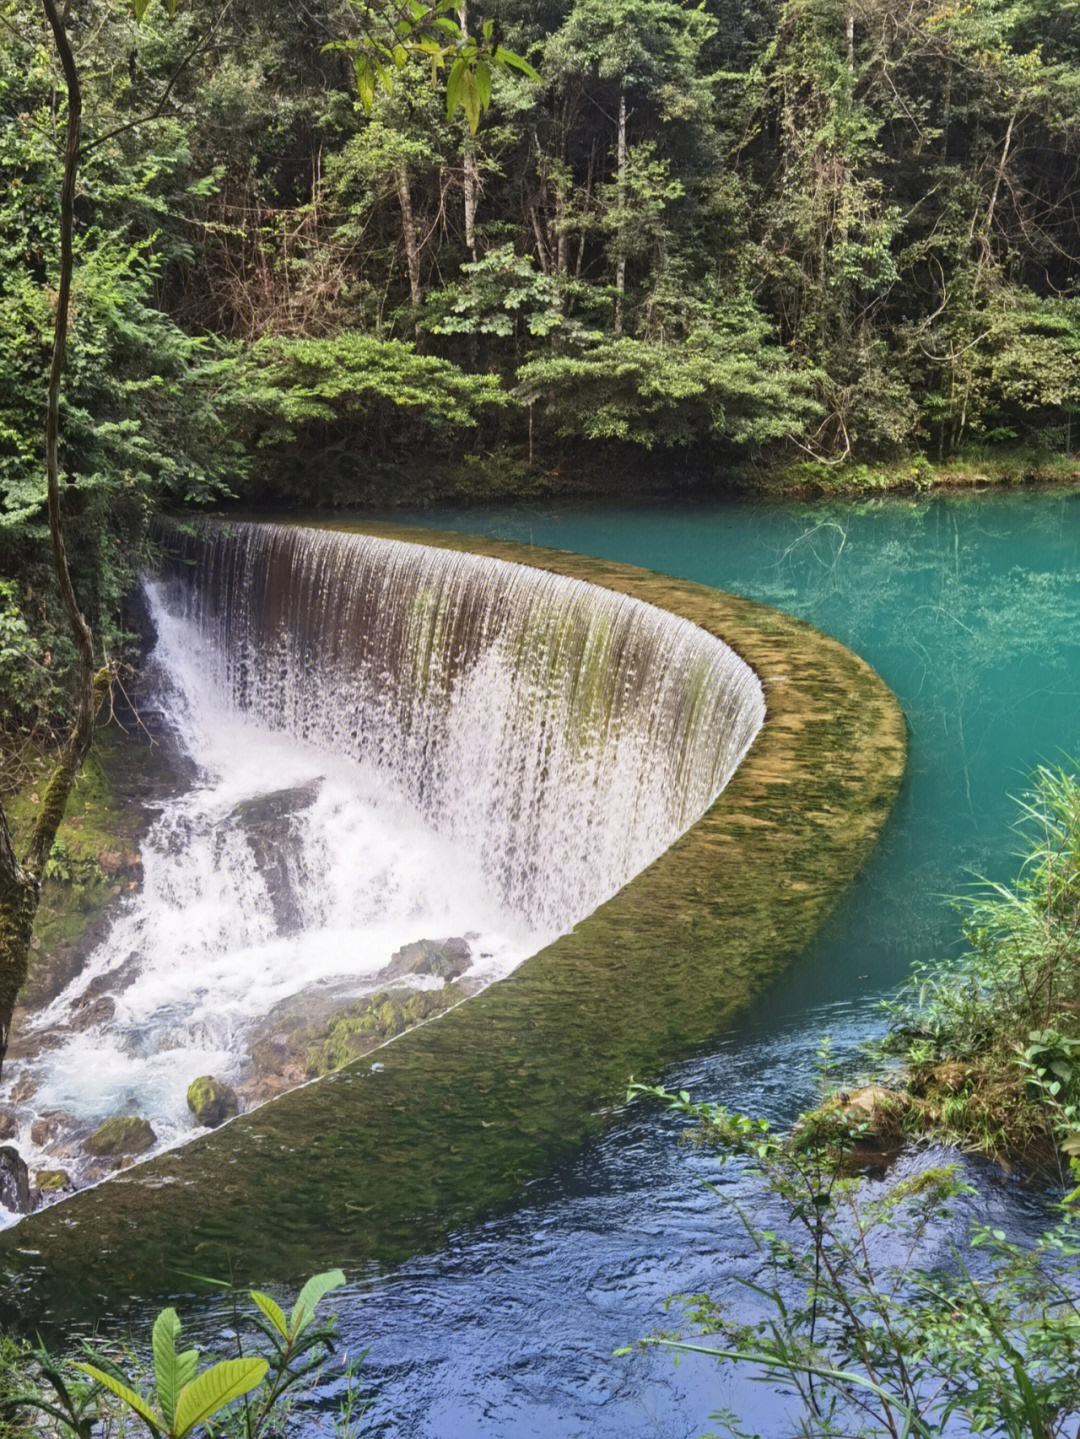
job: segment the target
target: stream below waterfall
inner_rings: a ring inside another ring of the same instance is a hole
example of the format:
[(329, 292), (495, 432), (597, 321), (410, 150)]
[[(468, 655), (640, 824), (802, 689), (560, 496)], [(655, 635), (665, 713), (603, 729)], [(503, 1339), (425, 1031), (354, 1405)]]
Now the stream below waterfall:
[[(1013, 802), (1035, 766), (1080, 756), (1080, 494), (1062, 492), (868, 503), (588, 505), (424, 513), (422, 523), (603, 556), (703, 582), (781, 607), (834, 635), (868, 660), (899, 695), (910, 725), (910, 769), (893, 816), (871, 861), (805, 955), (705, 1052), (667, 1077), (702, 1097), (783, 1120), (813, 1096), (818, 1042), (830, 1034), (836, 1062), (857, 1064), (858, 1043), (881, 1027), (880, 999), (922, 957), (954, 953), (959, 924), (948, 900), (978, 875), (1002, 879), (1014, 871)], [(776, 1435), (776, 1394), (687, 1359), (677, 1369), (659, 1353), (612, 1359), (612, 1350), (675, 1320), (664, 1309), (668, 1295), (706, 1291), (731, 1303), (756, 1262), (735, 1219), (702, 1184), (719, 1180), (726, 1195), (762, 1204), (733, 1166), (719, 1174), (711, 1156), (684, 1143), (680, 1121), (634, 1105), (580, 1155), (530, 1183), (514, 1206), (390, 1272), (356, 1277), (337, 1302), (347, 1352), (369, 1351), (360, 1381), (371, 1402), (363, 1432), (389, 1439), (690, 1439), (709, 1430), (709, 1414), (727, 1406), (764, 1435)], [(170, 896), (148, 884), (94, 963), (120, 970), (163, 904), (182, 914), (186, 972), (207, 955), (204, 993), (166, 959), (123, 989), (121, 1038), (94, 1058), (108, 1093), (94, 1100), (63, 1079), (75, 1050), (46, 1055), (39, 1081), (59, 1108), (85, 1106), (87, 1123), (136, 1083), (158, 1084), (165, 1136), (182, 1131), (185, 1076), (228, 1066), (252, 1005), (272, 1006), (296, 988), (300, 964), (335, 982), (340, 934), (364, 929), (354, 980), (361, 989), (399, 944), (429, 933), (480, 932), (495, 975), (540, 943), (544, 924), (524, 924), (460, 853), (393, 807), (400, 801), (375, 771), (358, 787), (355, 766), (216, 712), (203, 683), (185, 689), (184, 674), (201, 663), (191, 635), (177, 632), (170, 703), (182, 718), (201, 779), (162, 812), (157, 845), (184, 844), (186, 886)], [(322, 907), (283, 941), (254, 865), (237, 855), (226, 891), (217, 864), (238, 807), (255, 795), (318, 784), (298, 817), (296, 864), (319, 866)], [(1041, 1224), (1042, 1197), (1013, 1178), (971, 1162), (977, 1192), (965, 1213), (1024, 1234)], [(208, 1343), (227, 1343), (229, 1307), (214, 1296), (182, 1303), (184, 1321)], [(359, 868), (402, 897), (384, 932), (369, 930), (371, 897), (354, 883)], [(310, 1433), (330, 1436), (341, 1384), (329, 1380), (310, 1415)], [(242, 954), (258, 954), (264, 992), (253, 998), (232, 969)], [(429, 886), (442, 864), (456, 876), (448, 899)], [(942, 1257), (957, 1228), (944, 1225), (933, 1241)], [(61, 1043), (77, 1047), (88, 1039), (68, 1032)]]

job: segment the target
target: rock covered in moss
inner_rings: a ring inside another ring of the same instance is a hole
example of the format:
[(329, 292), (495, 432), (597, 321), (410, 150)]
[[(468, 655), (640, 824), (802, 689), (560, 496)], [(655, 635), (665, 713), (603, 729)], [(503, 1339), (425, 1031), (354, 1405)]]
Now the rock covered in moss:
[(362, 1055), (383, 1042), (443, 1011), (461, 996), (456, 986), (448, 984), (439, 990), (411, 990), (382, 991), (341, 1011), (332, 1018), (322, 1031), (308, 1033), (307, 1072), (309, 1076), (324, 1075)]
[(210, 1076), (201, 1076), (192, 1081), (187, 1091), (187, 1105), (199, 1124), (208, 1128), (214, 1128), (238, 1113), (239, 1107), (237, 1094), (230, 1086)]
[(157, 1137), (148, 1121), (138, 1116), (115, 1116), (107, 1120), (84, 1141), (83, 1148), (90, 1155), (101, 1158), (134, 1156), (147, 1152), (156, 1143)]
[(41, 1169), (35, 1173), (34, 1182), (40, 1192), (44, 1195), (56, 1194), (74, 1188), (73, 1182), (65, 1169)]

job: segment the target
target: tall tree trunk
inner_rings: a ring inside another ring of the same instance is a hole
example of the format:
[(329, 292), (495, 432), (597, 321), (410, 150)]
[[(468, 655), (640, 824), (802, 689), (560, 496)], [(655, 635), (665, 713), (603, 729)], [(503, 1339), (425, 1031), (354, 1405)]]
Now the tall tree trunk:
[[(419, 247), (406, 165), (403, 161), (397, 168), (397, 187), (402, 216), (402, 227), (410, 289), (410, 300), (413, 310), (418, 312), (422, 302)], [(421, 337), (418, 319), (415, 327), (417, 340)]]
[[(474, 140), (470, 137), (466, 142), (466, 148), (463, 157), (463, 180), (465, 236), (466, 244), (474, 264), (478, 259), (475, 230), (475, 226), (480, 194), (480, 179)], [(459, 7), (458, 13), (460, 29), (463, 37), (468, 36), (468, 24), (467, 5), (463, 2)]]
[(622, 334), (626, 267), (624, 221), (626, 190), (627, 145), (626, 134), (626, 101), (625, 88), (620, 88), (620, 95), (617, 148), (617, 200), (620, 211), (616, 237), (616, 265), (615, 276), (616, 298), (614, 329), (616, 334)]
[(27, 974), (33, 925), (40, 899), (40, 882), (77, 774), (92, 742), (96, 715), (112, 681), (110, 667), (95, 671), (93, 634), (77, 603), (67, 560), (59, 495), (59, 398), (65, 362), (73, 268), (73, 220), (76, 183), (80, 153), (81, 93), (78, 71), (66, 31), (65, 20), (53, 0), (41, 0), (65, 77), (68, 104), (60, 219), (60, 269), (55, 312), (53, 349), (48, 382), (45, 431), (47, 511), (56, 578), (78, 656), (74, 722), (45, 788), (23, 860), (18, 859), (6, 815), (0, 805), (0, 1070), (7, 1050), (14, 1007)]

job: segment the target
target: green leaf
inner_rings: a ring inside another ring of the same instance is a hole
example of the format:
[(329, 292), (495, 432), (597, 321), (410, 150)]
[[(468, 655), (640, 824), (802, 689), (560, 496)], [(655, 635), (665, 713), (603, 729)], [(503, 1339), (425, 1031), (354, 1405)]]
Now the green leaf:
[(328, 1292), (345, 1284), (345, 1276), (339, 1268), (316, 1275), (309, 1279), (300, 1292), (292, 1311), (290, 1323), (290, 1332), (294, 1337), (298, 1335), (311, 1319), (318, 1304)]
[(485, 111), (490, 104), (491, 92), (491, 72), (489, 64), (482, 60), (476, 67), (476, 82), (481, 106)]
[(157, 1316), (152, 1331), (152, 1347), (156, 1392), (161, 1413), (169, 1426), (173, 1423), (177, 1395), (182, 1386), (179, 1381), (176, 1343), (181, 1327), (179, 1319), (174, 1309), (166, 1308)]
[(537, 83), (542, 83), (542, 78), (536, 70), (522, 57), (500, 46), (494, 51), (493, 62), (501, 68), (512, 68), (519, 71)]
[(165, 1428), (162, 1418), (154, 1413), (139, 1394), (110, 1375), (92, 1365), (85, 1363), (77, 1363), (74, 1367), (88, 1375), (118, 1398), (136, 1413), (150, 1426), (154, 1433), (163, 1433)]
[(180, 1392), (172, 1432), (176, 1439), (180, 1439), (197, 1426), (204, 1423), (228, 1404), (251, 1391), (263, 1380), (269, 1367), (267, 1361), (261, 1358), (246, 1358), (219, 1362), (208, 1369), (191, 1382)]
[(447, 81), (447, 90), (446, 97), (448, 118), (453, 118), (461, 99), (462, 84), (466, 69), (464, 60), (459, 57), (454, 62), (450, 69)]
[(461, 31), (459, 26), (452, 20), (445, 18), (437, 18), (432, 23), (433, 26), (443, 31), (456, 39), (461, 38)]
[(287, 1340), (289, 1336), (288, 1326), (284, 1313), (280, 1307), (271, 1297), (259, 1291), (251, 1291), (251, 1298), (271, 1324), (280, 1334), (282, 1338)]
[(481, 110), (480, 94), (476, 74), (469, 68), (463, 70), (461, 89), (461, 101), (471, 133), (475, 134), (478, 127)]
[(141, 23), (149, 4), (149, 0), (129, 0), (129, 7), (133, 16), (137, 23)]
[(370, 110), (374, 100), (374, 77), (371, 65), (366, 57), (357, 57), (354, 67), (358, 94), (362, 105), (365, 110)]

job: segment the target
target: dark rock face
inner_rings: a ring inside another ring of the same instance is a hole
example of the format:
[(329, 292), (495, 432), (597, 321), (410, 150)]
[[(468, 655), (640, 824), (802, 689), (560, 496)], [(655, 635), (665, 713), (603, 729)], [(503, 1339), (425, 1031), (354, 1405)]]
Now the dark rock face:
[(21, 1214), (29, 1213), (35, 1206), (36, 1195), (31, 1188), (27, 1166), (16, 1148), (10, 1145), (0, 1146), (0, 1202), (7, 1208)]
[(231, 1087), (210, 1076), (202, 1076), (193, 1081), (187, 1091), (187, 1103), (197, 1122), (207, 1128), (214, 1128), (238, 1113), (239, 1107), (237, 1094)]
[(303, 917), (289, 858), (295, 847), (295, 819), (315, 802), (322, 784), (321, 778), (242, 802), (232, 810), (231, 817), (244, 832), (272, 903), (279, 934), (293, 934), (302, 927)]
[(461, 976), (469, 967), (472, 961), (472, 951), (466, 938), (451, 938), (437, 941), (421, 940), (404, 946), (394, 954), (389, 964), (378, 976), (382, 980), (401, 978), (410, 974), (436, 976), (448, 982)]
[(145, 1153), (156, 1143), (157, 1136), (148, 1121), (138, 1116), (115, 1116), (107, 1120), (84, 1141), (83, 1148), (90, 1155), (101, 1158), (132, 1156)]

